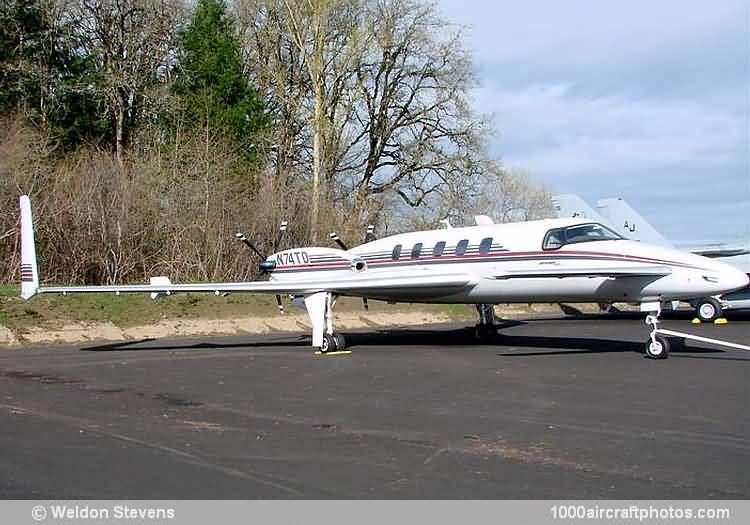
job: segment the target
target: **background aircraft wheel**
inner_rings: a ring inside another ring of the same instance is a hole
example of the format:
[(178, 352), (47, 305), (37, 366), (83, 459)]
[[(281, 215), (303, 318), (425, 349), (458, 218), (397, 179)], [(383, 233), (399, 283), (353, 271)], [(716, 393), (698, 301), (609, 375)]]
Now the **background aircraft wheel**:
[(722, 315), (722, 308), (719, 302), (713, 298), (703, 298), (696, 305), (696, 315), (702, 322), (712, 322)]
[(324, 334), (323, 339), (322, 345), (320, 348), (320, 352), (323, 354), (330, 352), (336, 351), (336, 341), (333, 335), (328, 334)]
[(336, 351), (344, 351), (346, 348), (346, 340), (343, 334), (339, 333), (335, 333), (333, 337), (334, 337), (335, 341)]
[(645, 344), (645, 351), (646, 357), (654, 359), (665, 359), (668, 357), (670, 346), (668, 339), (662, 336), (657, 335), (655, 343), (650, 337)]

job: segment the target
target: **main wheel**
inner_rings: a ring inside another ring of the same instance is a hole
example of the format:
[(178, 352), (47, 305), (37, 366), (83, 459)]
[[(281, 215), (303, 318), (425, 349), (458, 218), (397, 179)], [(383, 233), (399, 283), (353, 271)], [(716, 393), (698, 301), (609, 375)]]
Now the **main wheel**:
[(323, 354), (330, 352), (336, 351), (336, 342), (335, 337), (329, 334), (324, 334), (322, 344), (319, 351)]
[(645, 344), (645, 356), (652, 359), (664, 359), (668, 358), (670, 346), (668, 339), (657, 334), (654, 341), (649, 337)]
[(335, 333), (334, 336), (336, 351), (344, 351), (346, 348), (346, 340), (343, 334), (339, 333)]
[(481, 324), (482, 323), (475, 325), (474, 330), (474, 335), (477, 340), (481, 342), (485, 342), (491, 339), (497, 335), (497, 329), (495, 325)]
[(722, 315), (722, 308), (720, 303), (715, 298), (703, 298), (696, 303), (696, 315), (702, 322), (712, 322)]

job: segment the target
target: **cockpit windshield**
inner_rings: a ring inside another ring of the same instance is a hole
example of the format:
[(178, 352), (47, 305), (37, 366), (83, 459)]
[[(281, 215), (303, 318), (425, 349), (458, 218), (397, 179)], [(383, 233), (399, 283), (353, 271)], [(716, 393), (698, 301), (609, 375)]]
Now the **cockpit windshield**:
[(598, 223), (589, 223), (560, 228), (552, 229), (546, 233), (543, 243), (543, 249), (548, 250), (557, 249), (567, 244), (581, 243), (588, 242), (597, 241), (620, 240), (624, 238), (612, 230)]

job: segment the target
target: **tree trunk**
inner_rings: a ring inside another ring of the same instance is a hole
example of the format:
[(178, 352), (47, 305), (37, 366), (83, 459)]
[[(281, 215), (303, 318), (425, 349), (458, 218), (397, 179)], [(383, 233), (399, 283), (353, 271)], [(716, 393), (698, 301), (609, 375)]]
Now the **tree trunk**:
[(124, 122), (125, 114), (122, 104), (119, 105), (115, 118), (115, 131), (116, 137), (115, 150), (116, 159), (121, 168), (123, 166), (124, 148)]
[(322, 90), (316, 82), (315, 91), (315, 107), (313, 137), (313, 166), (312, 197), (310, 223), (311, 241), (317, 242), (317, 232), (319, 224), (319, 210), (321, 198), (321, 189), (320, 185), (321, 181), (322, 161), (322, 137), (324, 112), (323, 103), (324, 105)]

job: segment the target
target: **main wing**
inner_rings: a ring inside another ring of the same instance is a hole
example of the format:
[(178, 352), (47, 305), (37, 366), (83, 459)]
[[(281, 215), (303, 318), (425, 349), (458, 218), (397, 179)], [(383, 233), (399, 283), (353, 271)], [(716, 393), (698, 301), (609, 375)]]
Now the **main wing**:
[(27, 300), (36, 294), (53, 293), (149, 293), (153, 296), (187, 292), (223, 294), (228, 293), (257, 293), (307, 295), (323, 291), (343, 295), (352, 295), (377, 297), (382, 292), (387, 296), (389, 291), (398, 290), (405, 293), (415, 292), (422, 296), (439, 296), (458, 292), (476, 284), (476, 278), (464, 273), (450, 273), (425, 270), (398, 273), (378, 272), (352, 273), (351, 277), (332, 279), (319, 279), (303, 281), (272, 280), (268, 281), (197, 283), (174, 284), (166, 277), (152, 277), (150, 284), (90, 286), (61, 286), (41, 287), (37, 264), (31, 204), (28, 196), (24, 195), (20, 197), (22, 258), (21, 271), (22, 297)]
[(227, 293), (257, 293), (306, 295), (322, 291), (330, 292), (342, 295), (377, 296), (379, 292), (386, 292), (390, 290), (413, 290), (429, 294), (442, 295), (456, 292), (473, 285), (475, 281), (471, 276), (461, 273), (434, 273), (430, 271), (421, 271), (400, 274), (365, 276), (359, 274), (355, 277), (343, 279), (296, 281), (230, 282), (173, 284), (165, 278), (154, 278), (151, 284), (135, 285), (41, 287), (36, 289), (35, 293), (138, 293), (167, 294), (189, 292), (204, 292), (220, 294)]

